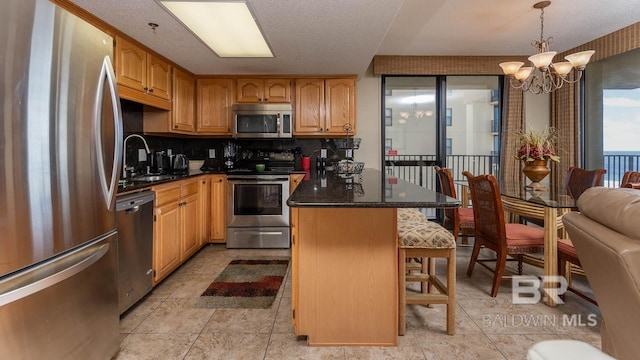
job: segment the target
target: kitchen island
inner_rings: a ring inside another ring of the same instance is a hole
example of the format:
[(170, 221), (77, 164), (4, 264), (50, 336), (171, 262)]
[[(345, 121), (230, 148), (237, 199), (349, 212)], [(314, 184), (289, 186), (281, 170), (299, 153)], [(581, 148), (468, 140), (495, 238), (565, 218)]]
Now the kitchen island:
[(291, 209), (292, 219), (292, 294), (293, 322), (297, 335), (307, 335), (308, 345), (396, 346), (398, 333), (398, 265), (396, 229), (396, 218), (397, 208), (447, 208), (461, 206), (459, 201), (444, 195), (387, 175), (372, 169), (365, 169), (362, 174), (345, 177), (329, 172), (322, 174), (313, 173), (299, 185), (287, 202)]

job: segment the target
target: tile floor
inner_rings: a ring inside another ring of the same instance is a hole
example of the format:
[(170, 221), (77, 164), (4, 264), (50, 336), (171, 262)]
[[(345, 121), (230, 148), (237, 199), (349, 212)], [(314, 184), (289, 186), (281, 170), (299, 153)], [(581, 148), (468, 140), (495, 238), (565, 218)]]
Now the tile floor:
[[(233, 258), (254, 255), (290, 255), (290, 250), (228, 250), (222, 245), (210, 245), (205, 247), (155, 288), (150, 294), (121, 317), (121, 345), (116, 360), (136, 359), (328, 359), (526, 359), (527, 348), (537, 342), (549, 339), (575, 339), (585, 341), (600, 348), (599, 326), (601, 319), (598, 308), (572, 294), (566, 296), (566, 303), (555, 308), (548, 307), (542, 304), (528, 305), (513, 305), (511, 299), (511, 285), (509, 281), (503, 281), (499, 295), (494, 299), (489, 296), (491, 273), (477, 265), (472, 277), (465, 276), (471, 248), (459, 246), (457, 257), (457, 334), (453, 336), (445, 335), (445, 306), (429, 308), (411, 304), (407, 309), (407, 335), (399, 337), (399, 347), (308, 347), (304, 337), (296, 338), (291, 321), (291, 285), (290, 270), (271, 309), (207, 309), (191, 307), (195, 300)], [(541, 274), (541, 269), (525, 265), (525, 274)], [(507, 265), (513, 270), (515, 263)]]

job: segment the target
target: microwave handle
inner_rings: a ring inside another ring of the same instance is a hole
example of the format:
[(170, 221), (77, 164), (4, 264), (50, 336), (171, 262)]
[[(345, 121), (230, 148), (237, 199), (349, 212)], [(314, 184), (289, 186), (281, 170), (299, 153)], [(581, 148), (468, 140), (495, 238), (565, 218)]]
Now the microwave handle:
[(276, 129), (278, 134), (281, 134), (281, 123), (282, 115), (281, 113), (277, 113), (277, 129)]

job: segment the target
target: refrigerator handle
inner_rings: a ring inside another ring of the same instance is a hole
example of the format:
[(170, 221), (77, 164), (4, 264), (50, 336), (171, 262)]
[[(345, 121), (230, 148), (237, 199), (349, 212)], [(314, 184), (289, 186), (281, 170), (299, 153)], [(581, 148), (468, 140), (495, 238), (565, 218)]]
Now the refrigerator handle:
[[(96, 108), (94, 109), (96, 146), (98, 162), (98, 168), (100, 175), (100, 181), (103, 194), (108, 209), (115, 205), (115, 200), (119, 175), (119, 170), (121, 167), (122, 151), (122, 140), (123, 136), (121, 108), (112, 64), (109, 56), (105, 56), (100, 73), (100, 78), (98, 84), (98, 91), (96, 104)], [(104, 149), (102, 145), (103, 139), (102, 128), (101, 124), (102, 118), (102, 100), (105, 89), (105, 78), (107, 81), (112, 102), (114, 129), (114, 148), (111, 174), (106, 174), (104, 166)]]
[[(70, 260), (77, 260), (72, 264), (61, 271), (56, 271), (60, 264), (65, 262), (64, 258), (56, 260), (48, 264), (22, 274), (15, 278), (10, 279), (9, 289), (5, 291), (1, 282), (0, 285), (0, 307), (26, 297), (37, 292), (52, 286), (73, 276), (88, 268), (99, 260), (108, 252), (110, 244), (106, 243), (101, 245), (95, 245), (90, 248), (84, 249), (82, 256), (79, 260), (73, 259), (74, 253), (70, 254)], [(20, 285), (28, 281), (28, 285)], [(54, 275), (49, 275), (54, 271)]]

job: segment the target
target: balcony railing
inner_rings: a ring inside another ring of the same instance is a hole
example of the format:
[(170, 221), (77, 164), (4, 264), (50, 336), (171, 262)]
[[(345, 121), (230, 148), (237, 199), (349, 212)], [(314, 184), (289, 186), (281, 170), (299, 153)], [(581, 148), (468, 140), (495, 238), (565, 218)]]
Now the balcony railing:
[[(436, 176), (433, 166), (437, 164), (435, 155), (397, 155), (397, 156), (385, 156), (386, 173), (393, 176), (433, 190), (436, 190)], [(466, 170), (474, 174), (492, 174), (497, 177), (499, 170), (498, 156), (488, 155), (450, 155), (446, 157), (446, 167), (450, 169), (455, 181), (465, 180), (462, 172)]]
[[(433, 167), (436, 163), (436, 155), (399, 155), (385, 157), (386, 170), (387, 174), (413, 183), (432, 190), (436, 190), (436, 176)], [(461, 181), (465, 180), (462, 172), (466, 170), (474, 174), (491, 174), (497, 177), (499, 172), (498, 155), (448, 155), (446, 159), (446, 167), (450, 169), (455, 181)], [(608, 171), (604, 176), (603, 187), (618, 187), (625, 171), (640, 171), (640, 154), (606, 154), (603, 167)]]
[(603, 166), (608, 172), (604, 175), (603, 186), (608, 187), (618, 187), (625, 171), (639, 171), (640, 167), (640, 154), (608, 154), (603, 156)]

